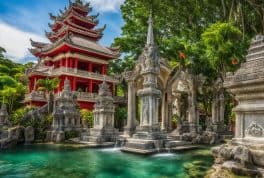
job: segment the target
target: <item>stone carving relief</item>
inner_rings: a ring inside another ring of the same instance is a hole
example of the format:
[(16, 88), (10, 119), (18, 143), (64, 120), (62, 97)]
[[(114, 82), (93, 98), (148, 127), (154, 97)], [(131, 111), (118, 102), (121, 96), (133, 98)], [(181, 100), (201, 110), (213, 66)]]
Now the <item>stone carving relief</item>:
[(148, 123), (149, 121), (149, 115), (148, 117), (149, 109), (149, 104), (147, 99), (145, 98), (143, 102), (143, 123)]
[(262, 126), (257, 123), (258, 122), (253, 121), (248, 127), (246, 130), (246, 136), (256, 137), (260, 137), (264, 136), (264, 130)]

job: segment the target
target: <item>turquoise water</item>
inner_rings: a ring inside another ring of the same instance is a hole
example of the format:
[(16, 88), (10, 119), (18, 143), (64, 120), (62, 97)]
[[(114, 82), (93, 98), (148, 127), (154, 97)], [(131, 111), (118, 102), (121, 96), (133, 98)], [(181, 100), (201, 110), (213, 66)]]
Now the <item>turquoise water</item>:
[(213, 160), (209, 148), (200, 150), (191, 151), (183, 153), (173, 154), (160, 154), (152, 156), (141, 156), (123, 153), (115, 149), (98, 149), (76, 148), (67, 148), (56, 145), (39, 145), (35, 146), (27, 146), (21, 147), (11, 150), (0, 152), (0, 178), (26, 178), (30, 177), (39, 178), (37, 177), (54, 178), (66, 177), (75, 178), (173, 178), (196, 177), (203, 177), (207, 169), (212, 165)]

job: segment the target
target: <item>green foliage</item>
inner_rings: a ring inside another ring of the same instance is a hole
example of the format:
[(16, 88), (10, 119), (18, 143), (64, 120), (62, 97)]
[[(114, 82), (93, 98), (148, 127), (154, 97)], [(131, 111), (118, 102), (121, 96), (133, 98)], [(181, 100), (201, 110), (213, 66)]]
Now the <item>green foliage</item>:
[(115, 123), (115, 127), (118, 128), (122, 128), (123, 126), (124, 120), (127, 119), (127, 107), (119, 107), (115, 109), (115, 115), (114, 113)]
[(44, 91), (48, 93), (52, 92), (52, 91), (58, 87), (59, 83), (60, 82), (58, 78), (52, 78), (54, 79), (46, 78), (45, 79), (41, 79), (37, 81), (38, 87), (39, 85), (38, 90)]
[(25, 67), (24, 65), (15, 63), (10, 60), (5, 58), (4, 54), (5, 50), (4, 49), (0, 47), (0, 99), (7, 104), (9, 113), (21, 107), (22, 106), (21, 101), (23, 100), (26, 90), (27, 80), (25, 74)]
[(40, 120), (35, 120), (30, 122), (29, 125), (33, 126), (35, 130), (35, 139), (38, 140), (45, 141), (46, 136), (46, 132), (50, 127), (52, 124), (52, 120), (53, 118), (51, 114), (45, 116), (43, 116), (45, 117)]
[(80, 135), (81, 134), (77, 131), (66, 131), (65, 134), (65, 139), (67, 140), (73, 138), (79, 137)]
[(85, 109), (81, 109), (80, 111), (82, 120), (86, 123), (87, 123), (88, 127), (88, 128), (92, 128), (93, 127), (93, 123), (94, 119), (93, 116), (93, 112), (89, 110)]
[(33, 110), (36, 107), (29, 106), (27, 107), (23, 107), (16, 110), (12, 113), (10, 119), (13, 125), (29, 126), (27, 125), (29, 125), (29, 122), (24, 122), (22, 119), (25, 114), (26, 113), (27, 113)]
[(2, 101), (8, 105), (8, 109), (11, 114), (11, 110), (12, 111), (15, 104), (19, 104), (15, 101), (18, 99), (22, 96), (24, 95), (26, 88), (25, 90), (25, 86), (24, 86), (20, 83), (15, 83), (17, 84), (13, 87), (8, 87), (7, 85), (1, 90), (0, 91), (0, 96), (2, 97)]
[(177, 124), (179, 121), (180, 117), (176, 114), (172, 115), (172, 122), (173, 124)]
[(5, 86), (8, 87), (16, 87), (18, 83), (15, 79), (7, 75), (4, 75), (0, 76), (0, 90), (3, 90)]
[(233, 63), (232, 65), (232, 60), (240, 60), (241, 62), (243, 55), (243, 50), (244, 52), (243, 46), (242, 35), (241, 31), (230, 23), (224, 23), (216, 22), (218, 23), (213, 24), (203, 32), (202, 36), (202, 40), (205, 47), (205, 52), (206, 56), (209, 60), (210, 63), (215, 70), (222, 74), (221, 76), (224, 77), (225, 73), (228, 71), (234, 70), (235, 65)]

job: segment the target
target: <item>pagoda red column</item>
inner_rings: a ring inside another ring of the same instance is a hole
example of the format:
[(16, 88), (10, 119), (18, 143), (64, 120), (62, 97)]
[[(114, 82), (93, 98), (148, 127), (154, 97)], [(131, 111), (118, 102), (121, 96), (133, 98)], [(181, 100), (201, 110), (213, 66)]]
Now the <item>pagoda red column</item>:
[(78, 59), (75, 59), (75, 64), (74, 68), (78, 69)]
[(93, 64), (90, 62), (88, 67), (88, 71), (91, 72), (92, 72), (92, 70)]
[(92, 93), (93, 91), (93, 84), (92, 80), (89, 80), (89, 93)]
[(105, 63), (102, 67), (102, 74), (105, 75), (106, 75), (107, 71), (107, 67)]
[(62, 67), (63, 65), (63, 60), (61, 59), (59, 63), (59, 67)]
[(73, 62), (71, 58), (68, 58), (69, 63), (69, 67), (72, 68), (73, 68)]
[(65, 62), (66, 64), (65, 65), (67, 69), (69, 66), (69, 64), (68, 57), (66, 57)]

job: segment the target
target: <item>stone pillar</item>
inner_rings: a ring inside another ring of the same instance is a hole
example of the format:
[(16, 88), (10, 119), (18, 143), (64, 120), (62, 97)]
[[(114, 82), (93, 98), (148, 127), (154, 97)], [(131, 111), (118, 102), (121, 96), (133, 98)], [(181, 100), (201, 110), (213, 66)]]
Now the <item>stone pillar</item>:
[(216, 96), (213, 96), (212, 105), (212, 122), (213, 124), (217, 123), (217, 119), (216, 115), (217, 111), (216, 108), (217, 104), (216, 100)]
[(235, 138), (243, 138), (242, 130), (243, 128), (243, 124), (242, 120), (243, 118), (243, 114), (239, 113), (236, 113), (236, 117), (235, 130)]
[(130, 135), (134, 132), (135, 128), (136, 109), (136, 94), (134, 81), (129, 81), (128, 84), (128, 111), (127, 124), (125, 128), (125, 135)]
[(196, 82), (194, 77), (195, 76), (191, 75), (189, 80), (189, 90), (190, 90), (188, 94), (188, 102), (189, 108), (188, 106), (189, 114), (188, 118), (189, 124), (189, 128), (190, 132), (195, 133), (197, 133), (197, 120), (196, 103), (197, 105), (196, 100), (197, 94), (195, 82)]
[(162, 95), (162, 109), (161, 113), (162, 115), (162, 119), (161, 130), (166, 131), (168, 130), (168, 123), (167, 110), (168, 112), (167, 97), (166, 99), (167, 95), (165, 92), (165, 90)]
[(222, 90), (219, 96), (219, 120), (220, 124), (224, 125), (222, 124), (224, 124), (224, 120), (225, 114), (224, 116), (225, 112), (225, 102), (224, 93)]

